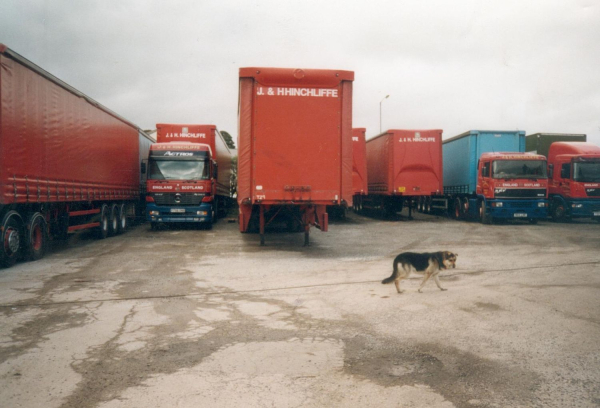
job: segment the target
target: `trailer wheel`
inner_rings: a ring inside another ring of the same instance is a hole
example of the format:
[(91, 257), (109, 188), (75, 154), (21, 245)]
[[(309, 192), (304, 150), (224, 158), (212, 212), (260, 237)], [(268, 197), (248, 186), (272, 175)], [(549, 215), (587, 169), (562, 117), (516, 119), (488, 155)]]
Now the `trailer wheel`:
[(117, 235), (119, 231), (119, 208), (117, 204), (112, 204), (110, 210), (109, 217), (109, 226), (108, 235), (111, 236)]
[(127, 207), (124, 203), (119, 206), (119, 233), (121, 233), (125, 231), (128, 227), (127, 211)]
[(461, 202), (459, 198), (455, 198), (454, 203), (454, 218), (458, 220), (459, 219), (460, 219), (462, 215), (461, 208)]
[(107, 204), (103, 204), (101, 208), (100, 217), (100, 224), (98, 228), (98, 239), (104, 239), (109, 236), (110, 210)]
[(9, 267), (15, 264), (20, 257), (22, 252), (23, 222), (21, 216), (15, 211), (10, 211), (3, 217), (2, 224), (2, 232), (0, 236), (0, 243), (1, 247), (0, 256), (0, 265), (3, 267)]
[(44, 257), (47, 248), (48, 238), (48, 232), (46, 220), (42, 214), (37, 212), (29, 217), (27, 224), (26, 254), (28, 259), (33, 260), (38, 260)]

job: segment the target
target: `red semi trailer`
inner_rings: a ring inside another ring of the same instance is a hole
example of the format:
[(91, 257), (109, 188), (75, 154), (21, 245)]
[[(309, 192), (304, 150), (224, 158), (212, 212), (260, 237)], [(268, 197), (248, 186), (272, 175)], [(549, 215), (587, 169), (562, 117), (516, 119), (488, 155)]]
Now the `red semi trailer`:
[(240, 68), (239, 77), (238, 191), (240, 232), (248, 232), (256, 224), (260, 233), (261, 244), (264, 244), (265, 226), (285, 214), (289, 230), (300, 229), (305, 232), (305, 245), (308, 245), (310, 224), (314, 225), (324, 231), (328, 230), (328, 215), (325, 207), (329, 205), (348, 206), (352, 199), (352, 84), (354, 73), (349, 71), (306, 69), (256, 68)]
[(409, 216), (411, 215), (412, 203), (416, 200), (422, 205), (430, 205), (431, 195), (443, 193), (442, 152), (442, 130), (434, 130), (389, 130), (371, 139), (366, 141), (368, 185), (369, 195), (363, 199), (363, 208), (380, 211), (387, 215), (393, 215), (402, 210), (404, 203), (408, 200)]
[(142, 202), (141, 157), (145, 157), (152, 141), (144, 132), (134, 125), (21, 56), (0, 43), (0, 264), (5, 267), (13, 265), (19, 258), (39, 259), (43, 257), (50, 237), (65, 238), (69, 232), (91, 228), (96, 229), (100, 238), (119, 233), (127, 227), (127, 217), (135, 215), (135, 206)]
[(363, 208), (363, 199), (368, 193), (367, 167), (366, 150), (366, 128), (354, 128), (352, 132), (353, 160), (352, 174), (353, 180), (353, 208), (355, 212), (361, 212)]

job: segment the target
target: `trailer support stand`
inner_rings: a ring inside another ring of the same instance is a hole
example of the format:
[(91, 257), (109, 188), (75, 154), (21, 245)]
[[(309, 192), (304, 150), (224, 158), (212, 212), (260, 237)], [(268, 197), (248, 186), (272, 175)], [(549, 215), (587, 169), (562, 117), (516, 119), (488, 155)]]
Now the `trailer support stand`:
[(308, 246), (310, 245), (309, 240), (309, 238), (310, 224), (305, 224), (304, 242), (304, 246)]
[(264, 207), (263, 205), (259, 205), (259, 224), (260, 242), (260, 246), (265, 246), (265, 235), (264, 237), (265, 231), (265, 224), (264, 211)]

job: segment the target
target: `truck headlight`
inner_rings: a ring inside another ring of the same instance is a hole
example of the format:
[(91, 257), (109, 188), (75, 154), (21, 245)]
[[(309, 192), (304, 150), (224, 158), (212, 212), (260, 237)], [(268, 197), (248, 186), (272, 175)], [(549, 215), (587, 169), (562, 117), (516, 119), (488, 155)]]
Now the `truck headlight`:
[(161, 213), (158, 211), (153, 210), (148, 213), (152, 216), (157, 216)]
[(538, 207), (542, 208), (547, 206), (547, 203), (543, 202), (539, 202), (538, 205)]
[(583, 206), (583, 204), (575, 204), (575, 203), (571, 205), (573, 209), (574, 208), (582, 208)]
[(209, 213), (206, 211), (197, 211), (197, 215), (205, 216)]
[(503, 207), (503, 202), (492, 202), (491, 205), (493, 207)]

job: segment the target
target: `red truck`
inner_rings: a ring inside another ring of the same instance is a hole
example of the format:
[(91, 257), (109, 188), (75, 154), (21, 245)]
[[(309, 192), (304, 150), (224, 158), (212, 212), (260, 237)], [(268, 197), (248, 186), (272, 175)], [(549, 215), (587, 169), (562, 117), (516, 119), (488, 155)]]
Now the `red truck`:
[(555, 142), (550, 145), (548, 157), (549, 195), (550, 214), (555, 221), (569, 220), (573, 218), (592, 218), (600, 223), (600, 147), (590, 143), (582, 142)]
[(148, 158), (148, 166), (146, 206), (147, 219), (151, 224), (152, 229), (156, 229), (159, 223), (202, 223), (210, 228), (220, 215), (225, 214), (231, 202), (232, 186), (232, 153), (215, 125), (161, 124), (157, 124), (157, 143), (151, 146)]
[(363, 209), (363, 200), (368, 194), (367, 166), (366, 153), (366, 128), (355, 128), (352, 130), (353, 162), (352, 170), (353, 192), (353, 210), (360, 213)]
[(305, 232), (305, 245), (308, 245), (310, 225), (314, 225), (324, 231), (328, 230), (328, 215), (325, 208), (329, 205), (349, 206), (352, 198), (352, 84), (354, 73), (349, 71), (310, 69), (258, 68), (240, 68), (239, 76), (238, 195), (240, 232), (246, 232), (259, 227), (261, 245), (264, 245), (265, 227), (272, 222), (284, 220), (289, 230), (301, 230)]
[(442, 193), (443, 189), (442, 156), (442, 130), (400, 130), (394, 129), (385, 132), (371, 139), (366, 142), (368, 185), (369, 195), (362, 201), (365, 209), (378, 210), (389, 216), (401, 211), (406, 202), (410, 217), (413, 201), (425, 206), (430, 205), (432, 195)]
[(34, 260), (44, 257), (49, 238), (66, 238), (68, 233), (84, 229), (95, 229), (101, 239), (126, 230), (129, 217), (135, 216), (137, 205), (142, 202), (143, 183), (140, 157), (146, 155), (152, 140), (139, 128), (0, 43), (0, 264), (7, 268), (23, 257)]

